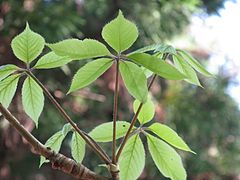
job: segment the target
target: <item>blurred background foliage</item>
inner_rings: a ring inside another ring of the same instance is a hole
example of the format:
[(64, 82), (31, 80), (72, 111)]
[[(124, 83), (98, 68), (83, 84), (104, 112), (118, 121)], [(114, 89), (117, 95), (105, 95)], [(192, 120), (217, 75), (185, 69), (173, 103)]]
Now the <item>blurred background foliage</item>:
[[(18, 0), (0, 0), (0, 64), (13, 63), (22, 66), (21, 62), (14, 57), (10, 47), (11, 39), (24, 29), (27, 20), (32, 29), (44, 36), (47, 42), (54, 42), (73, 37), (78, 38), (94, 38), (102, 41), (101, 32), (103, 26), (117, 15), (118, 9), (122, 10), (126, 17), (134, 21), (138, 25), (140, 37), (133, 47), (138, 48), (149, 44), (168, 42), (184, 33), (193, 14), (199, 14), (207, 16), (211, 14), (217, 14), (219, 9), (224, 5), (225, 0), (151, 0), (147, 1), (142, 0)], [(190, 179), (198, 180), (227, 179), (236, 179), (240, 170), (240, 146), (239, 141), (240, 137), (240, 112), (237, 104), (226, 92), (231, 77), (219, 70), (216, 78), (208, 79), (201, 78), (204, 89), (187, 84), (185, 82), (167, 81), (159, 79), (152, 89), (156, 104), (156, 110), (155, 121), (163, 122), (175, 129), (197, 153), (195, 156), (187, 153), (181, 153)], [(65, 96), (73, 75), (86, 61), (72, 63), (59, 69), (49, 71), (43, 70), (35, 72), (38, 77), (47, 87), (81, 128), (89, 131), (98, 124), (112, 120), (112, 112), (114, 80), (112, 75), (116, 69), (112, 68), (93, 84), (86, 88), (72, 95)], [(39, 158), (31, 154), (25, 142), (18, 135), (15, 130), (8, 125), (5, 120), (0, 119), (0, 179), (7, 180), (20, 180), (70, 179), (72, 178), (53, 170), (46, 164), (40, 169), (38, 169)], [(51, 135), (62, 127), (65, 123), (47, 99), (43, 114), (40, 120), (39, 129), (34, 129), (33, 124), (22, 110), (21, 98), (18, 92), (10, 109), (21, 121), (20, 122), (44, 143)], [(119, 119), (129, 121), (132, 114), (132, 99), (127, 93), (121, 81), (120, 83), (120, 106)], [(154, 166), (151, 158), (147, 156), (145, 169), (140, 179), (154, 180), (163, 178)], [(106, 173), (104, 168), (95, 165), (100, 162), (91, 151), (88, 151), (83, 163), (97, 172)], [(191, 48), (192, 52), (207, 65), (208, 52), (199, 52), (197, 47)], [(67, 138), (64, 142), (61, 152), (70, 156), (69, 149), (70, 138)], [(110, 150), (109, 144), (102, 144), (106, 149)]]

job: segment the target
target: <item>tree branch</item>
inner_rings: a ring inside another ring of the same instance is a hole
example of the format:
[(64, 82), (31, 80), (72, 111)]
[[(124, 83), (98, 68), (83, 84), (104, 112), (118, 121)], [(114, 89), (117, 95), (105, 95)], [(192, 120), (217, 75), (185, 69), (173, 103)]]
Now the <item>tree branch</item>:
[(37, 140), (31, 133), (27, 131), (11, 113), (0, 103), (0, 111), (2, 114), (9, 122), (18, 132), (22, 137), (26, 139), (27, 142), (31, 145), (33, 149), (32, 152), (39, 155), (43, 156), (48, 159), (51, 163), (53, 169), (57, 169), (64, 172), (65, 173), (71, 175), (75, 178), (79, 180), (107, 180), (108, 178), (101, 176), (90, 170), (88, 168), (81, 164), (76, 163), (74, 160), (67, 157), (59, 153), (56, 153), (50, 149), (45, 147), (42, 143)]

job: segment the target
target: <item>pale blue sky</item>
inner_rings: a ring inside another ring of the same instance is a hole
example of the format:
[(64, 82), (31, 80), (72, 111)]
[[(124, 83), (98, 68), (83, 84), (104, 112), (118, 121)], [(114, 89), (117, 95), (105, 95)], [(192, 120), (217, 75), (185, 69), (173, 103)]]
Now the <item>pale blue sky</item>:
[(192, 24), (190, 27), (190, 31), (192, 36), (200, 48), (210, 51), (212, 55), (210, 59), (209, 71), (216, 72), (219, 66), (224, 65), (226, 68), (226, 73), (234, 77), (232, 82), (227, 91), (239, 104), (240, 108), (240, 0), (234, 2), (229, 1), (225, 3), (225, 7), (219, 11), (220, 16), (215, 15), (213, 16), (203, 18), (195, 15), (192, 19)]

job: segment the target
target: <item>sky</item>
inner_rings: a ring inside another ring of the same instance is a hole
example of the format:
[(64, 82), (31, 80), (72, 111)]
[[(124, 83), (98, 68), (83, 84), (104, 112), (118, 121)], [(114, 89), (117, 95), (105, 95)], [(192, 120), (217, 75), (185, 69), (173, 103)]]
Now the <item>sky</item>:
[(210, 51), (211, 55), (208, 69), (210, 72), (217, 73), (219, 66), (224, 65), (224, 69), (227, 74), (233, 76), (232, 81), (226, 92), (231, 95), (238, 103), (240, 109), (240, 0), (236, 0), (236, 2), (226, 1), (224, 8), (219, 11), (219, 15), (214, 15), (207, 17), (206, 16), (202, 17), (197, 15), (192, 17), (192, 23), (190, 27), (190, 31), (191, 35), (199, 46), (203, 49)]

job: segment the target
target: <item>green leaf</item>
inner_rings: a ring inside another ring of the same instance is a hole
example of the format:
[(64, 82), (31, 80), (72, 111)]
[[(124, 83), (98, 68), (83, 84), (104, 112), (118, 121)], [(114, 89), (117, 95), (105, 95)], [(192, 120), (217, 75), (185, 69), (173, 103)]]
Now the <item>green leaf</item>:
[(162, 45), (160, 44), (152, 44), (154, 45), (149, 45), (136, 50), (128, 54), (128, 56), (132, 54), (139, 53), (144, 53), (150, 51), (154, 51), (160, 46)]
[(184, 168), (182, 163), (181, 158), (173, 148), (172, 148), (167, 144), (161, 140), (148, 134), (147, 137), (149, 150), (154, 162), (159, 170), (164, 176), (172, 179), (173, 180), (186, 180), (187, 177), (186, 172)]
[(141, 67), (146, 77), (147, 78), (151, 77), (153, 74), (153, 72), (146, 68), (142, 66), (143, 67)]
[(62, 132), (65, 137), (72, 129), (73, 131), (73, 128), (71, 124), (69, 123), (68, 123), (64, 125), (62, 129)]
[(5, 108), (7, 108), (11, 102), (13, 98), (16, 91), (17, 85), (17, 84), (19, 80), (20, 75), (12, 75), (8, 77), (1, 81), (0, 82), (0, 101)]
[[(112, 141), (113, 133), (113, 122), (107, 122), (109, 123), (104, 123), (94, 128), (89, 134), (95, 141), (100, 142), (108, 142)], [(130, 125), (128, 122), (124, 121), (117, 121), (116, 128), (117, 131), (116, 135), (117, 140), (118, 139), (124, 136), (126, 133)]]
[(12, 41), (11, 46), (16, 57), (24, 62), (28, 64), (30, 63), (39, 56), (42, 51), (44, 47), (45, 42), (44, 38), (40, 35), (34, 32), (30, 29), (28, 24), (27, 24), (25, 29), (22, 33), (15, 37)]
[(195, 70), (204, 75), (209, 77), (212, 76), (214, 76), (206, 70), (200, 63), (189, 54), (186, 52), (182, 50), (178, 50), (178, 52), (188, 64), (192, 66)]
[(108, 69), (110, 68), (113, 63), (112, 59), (102, 58), (88, 63), (77, 71), (78, 72), (74, 75), (70, 89), (68, 93), (78, 90), (87, 86), (93, 82), (100, 76)]
[(136, 40), (138, 36), (138, 31), (136, 25), (128, 20), (124, 18), (124, 17), (121, 11), (119, 11), (119, 13), (117, 17), (109, 23), (105, 25), (102, 31), (102, 36), (105, 41), (117, 52), (119, 53), (122, 52), (132, 46), (132, 45)]
[(75, 60), (79, 60), (97, 57), (103, 56), (110, 55), (110, 53), (106, 47), (105, 46), (105, 45), (96, 40), (90, 39), (79, 40), (77, 39), (66, 39), (68, 40), (64, 40), (57, 43), (51, 44), (47, 44), (48, 47), (52, 49), (55, 53), (56, 54), (60, 56), (67, 56)]
[(120, 179), (123, 180), (136, 180), (141, 174), (144, 168), (145, 164), (145, 152), (144, 147), (140, 138), (139, 135), (134, 135), (128, 140), (125, 146), (119, 159), (120, 175)]
[(85, 153), (85, 142), (79, 134), (75, 131), (74, 131), (72, 136), (71, 145), (71, 153), (73, 158), (75, 159), (77, 163), (81, 163), (84, 157)]
[(166, 53), (174, 55), (178, 54), (177, 53), (175, 49), (175, 48), (170, 45), (160, 44), (162, 45), (160, 45), (157, 47), (156, 48), (154, 51), (154, 52), (158, 52), (163, 54)]
[(197, 153), (193, 152), (183, 140), (181, 137), (179, 137), (177, 133), (173, 130), (167, 126), (159, 123), (153, 123), (149, 128), (151, 131), (168, 143), (173, 146), (179, 149), (186, 151), (191, 152), (195, 154)]
[(147, 79), (142, 69), (134, 63), (125, 61), (126, 62), (120, 62), (120, 72), (123, 79), (125, 85), (130, 94), (135, 98), (142, 102), (146, 102), (148, 93), (147, 83)]
[(198, 85), (196, 86), (201, 86), (202, 88), (202, 85), (200, 83), (196, 73), (192, 67), (185, 61), (184, 60), (181, 56), (177, 55), (178, 56), (173, 56), (173, 60), (176, 67), (181, 73), (185, 75), (186, 79), (185, 80), (190, 83), (193, 84)]
[[(138, 116), (138, 121), (139, 119), (140, 124), (144, 124), (150, 121), (154, 116), (155, 112), (155, 108), (154, 104), (150, 98), (148, 98), (147, 102), (143, 104), (142, 108)], [(140, 104), (140, 101), (136, 100), (135, 100), (133, 104), (134, 112), (136, 113), (138, 108)]]
[(18, 67), (14, 65), (10, 64), (7, 64), (7, 65), (0, 66), (0, 82), (2, 80), (17, 70), (18, 70)]
[(27, 77), (24, 82), (23, 84), (22, 91), (22, 101), (25, 112), (29, 115), (35, 123), (36, 125), (37, 128), (38, 126), (38, 120), (41, 113), (43, 109), (44, 105), (44, 97), (43, 92), (41, 88), (31, 77)]
[(57, 55), (53, 52), (51, 52), (43, 56), (39, 59), (37, 63), (34, 67), (34, 68), (39, 69), (48, 69), (53, 68), (60, 67), (72, 61), (72, 59), (68, 57), (60, 56)]
[(137, 53), (129, 56), (128, 57), (135, 62), (145, 67), (155, 73), (162, 77), (173, 80), (181, 80), (185, 78), (185, 76), (181, 73), (173, 66), (162, 60), (154, 56), (143, 53)]
[[(50, 148), (57, 153), (58, 153), (61, 147), (62, 142), (65, 137), (65, 135), (61, 132), (63, 131), (59, 131), (57, 132), (49, 138), (45, 144), (46, 147)], [(49, 162), (45, 157), (41, 156), (40, 159), (40, 163), (39, 167), (41, 167), (43, 163), (48, 162)]]

